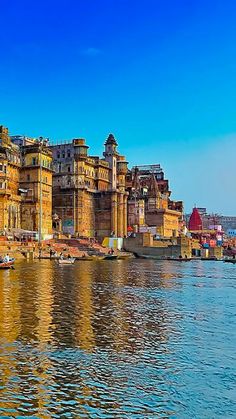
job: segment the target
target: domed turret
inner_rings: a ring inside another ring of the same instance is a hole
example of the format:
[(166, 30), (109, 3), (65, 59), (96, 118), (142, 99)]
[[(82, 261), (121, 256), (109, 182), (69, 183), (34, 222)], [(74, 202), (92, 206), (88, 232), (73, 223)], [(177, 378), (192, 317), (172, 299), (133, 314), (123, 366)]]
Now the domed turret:
[(78, 139), (73, 139), (73, 143), (75, 151), (75, 155), (82, 157), (87, 157), (87, 154), (89, 146), (88, 147), (85, 143), (85, 140), (80, 138), (76, 138)]
[(105, 143), (105, 145), (113, 145), (118, 146), (118, 144), (113, 134), (110, 133)]
[(118, 144), (113, 134), (109, 134), (109, 135), (105, 142), (105, 151), (106, 155), (116, 154), (116, 149), (118, 145)]

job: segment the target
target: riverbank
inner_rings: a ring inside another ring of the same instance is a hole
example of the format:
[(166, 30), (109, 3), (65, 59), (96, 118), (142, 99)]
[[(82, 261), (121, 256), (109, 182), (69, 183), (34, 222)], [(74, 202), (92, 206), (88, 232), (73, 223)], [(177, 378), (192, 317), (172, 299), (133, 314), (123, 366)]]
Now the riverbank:
[(0, 241), (0, 255), (3, 256), (7, 254), (16, 259), (50, 259), (58, 259), (62, 254), (65, 258), (70, 256), (79, 260), (92, 260), (105, 258), (111, 254), (117, 257), (117, 259), (124, 259), (133, 257), (133, 254), (129, 252), (120, 251), (116, 249), (111, 249), (103, 246), (98, 243), (83, 239), (69, 239), (61, 240), (53, 240), (45, 241), (40, 244), (36, 242), (23, 242), (3, 240)]

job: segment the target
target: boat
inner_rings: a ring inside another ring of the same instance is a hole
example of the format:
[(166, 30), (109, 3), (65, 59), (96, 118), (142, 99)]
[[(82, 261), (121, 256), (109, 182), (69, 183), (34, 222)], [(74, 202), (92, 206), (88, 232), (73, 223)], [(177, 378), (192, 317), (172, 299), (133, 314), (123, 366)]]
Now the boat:
[(184, 262), (190, 261), (193, 259), (191, 258), (187, 258), (189, 257), (185, 258), (187, 257), (181, 258), (168, 257), (164, 260), (168, 260), (169, 262), (169, 260), (173, 261)]
[(59, 265), (69, 265), (74, 264), (74, 263), (76, 259), (74, 258), (69, 258), (67, 259), (59, 259), (58, 262)]
[(112, 260), (117, 259), (118, 256), (116, 255), (111, 255), (107, 254), (109, 255), (105, 255), (103, 259), (106, 260)]
[(10, 269), (15, 267), (13, 266), (15, 261), (15, 259), (14, 258), (10, 258), (8, 262), (3, 262), (5, 261), (0, 262), (0, 269)]
[(224, 262), (226, 262), (236, 264), (236, 259), (225, 259)]

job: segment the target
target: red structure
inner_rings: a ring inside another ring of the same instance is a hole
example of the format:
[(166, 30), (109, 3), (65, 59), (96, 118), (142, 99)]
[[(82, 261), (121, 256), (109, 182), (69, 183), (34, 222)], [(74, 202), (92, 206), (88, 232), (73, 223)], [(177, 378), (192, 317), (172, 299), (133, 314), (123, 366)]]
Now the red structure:
[(195, 207), (193, 210), (189, 220), (189, 230), (191, 231), (202, 230), (202, 220), (197, 208)]

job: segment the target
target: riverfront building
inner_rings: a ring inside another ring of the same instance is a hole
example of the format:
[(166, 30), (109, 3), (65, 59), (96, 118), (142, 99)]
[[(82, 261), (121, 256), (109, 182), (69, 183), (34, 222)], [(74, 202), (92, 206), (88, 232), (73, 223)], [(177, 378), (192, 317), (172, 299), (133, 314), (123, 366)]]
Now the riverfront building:
[(8, 132), (7, 128), (0, 126), (0, 231), (5, 233), (9, 231), (28, 230), (36, 233), (39, 229), (40, 217), (40, 201), (41, 203), (42, 226), (41, 231), (44, 238), (52, 234), (52, 207), (51, 203), (52, 191), (52, 154), (47, 146), (43, 141), (33, 140), (27, 145), (23, 145), (15, 144)]
[(43, 142), (36, 142), (31, 145), (26, 145), (21, 148), (21, 158), (20, 181), (20, 191), (22, 196), (21, 213), (21, 228), (30, 231), (38, 231), (41, 223), (41, 229), (42, 238), (52, 234), (52, 154), (48, 146)]
[(7, 128), (0, 126), (0, 231), (5, 232), (20, 230), (31, 232), (34, 237), (41, 231), (41, 238), (49, 238), (54, 233), (69, 234), (78, 237), (95, 238), (102, 239), (106, 237), (126, 237), (129, 231), (147, 232), (151, 230), (157, 236), (164, 238), (178, 237), (181, 229), (183, 206), (182, 201), (172, 201), (168, 182), (160, 165), (135, 166), (130, 171), (125, 156), (120, 154), (117, 149), (118, 145), (114, 135), (110, 134), (105, 142), (105, 148), (102, 157), (88, 154), (89, 148), (84, 139), (76, 138), (70, 142), (49, 146), (49, 141), (42, 138), (36, 139), (19, 135), (10, 137)]
[(89, 148), (84, 139), (75, 139), (68, 143), (51, 146), (54, 164), (53, 187), (53, 205), (54, 229), (61, 230), (65, 233), (68, 233), (80, 236), (101, 238), (105, 236), (112, 236), (124, 237), (127, 232), (127, 200), (128, 194), (125, 189), (125, 178), (127, 171), (127, 163), (125, 157), (119, 154), (117, 150), (118, 145), (114, 136), (110, 134), (105, 143), (105, 150), (103, 154), (103, 158), (88, 155)]
[(146, 165), (144, 166), (135, 166), (127, 173), (126, 180), (126, 188), (129, 193), (128, 208), (128, 226), (131, 231), (136, 230), (140, 232), (151, 231), (162, 237), (176, 237), (179, 235), (180, 225), (182, 219), (183, 205), (182, 201), (172, 201), (170, 198), (171, 192), (169, 188), (168, 180), (165, 179), (163, 170), (160, 165)]

